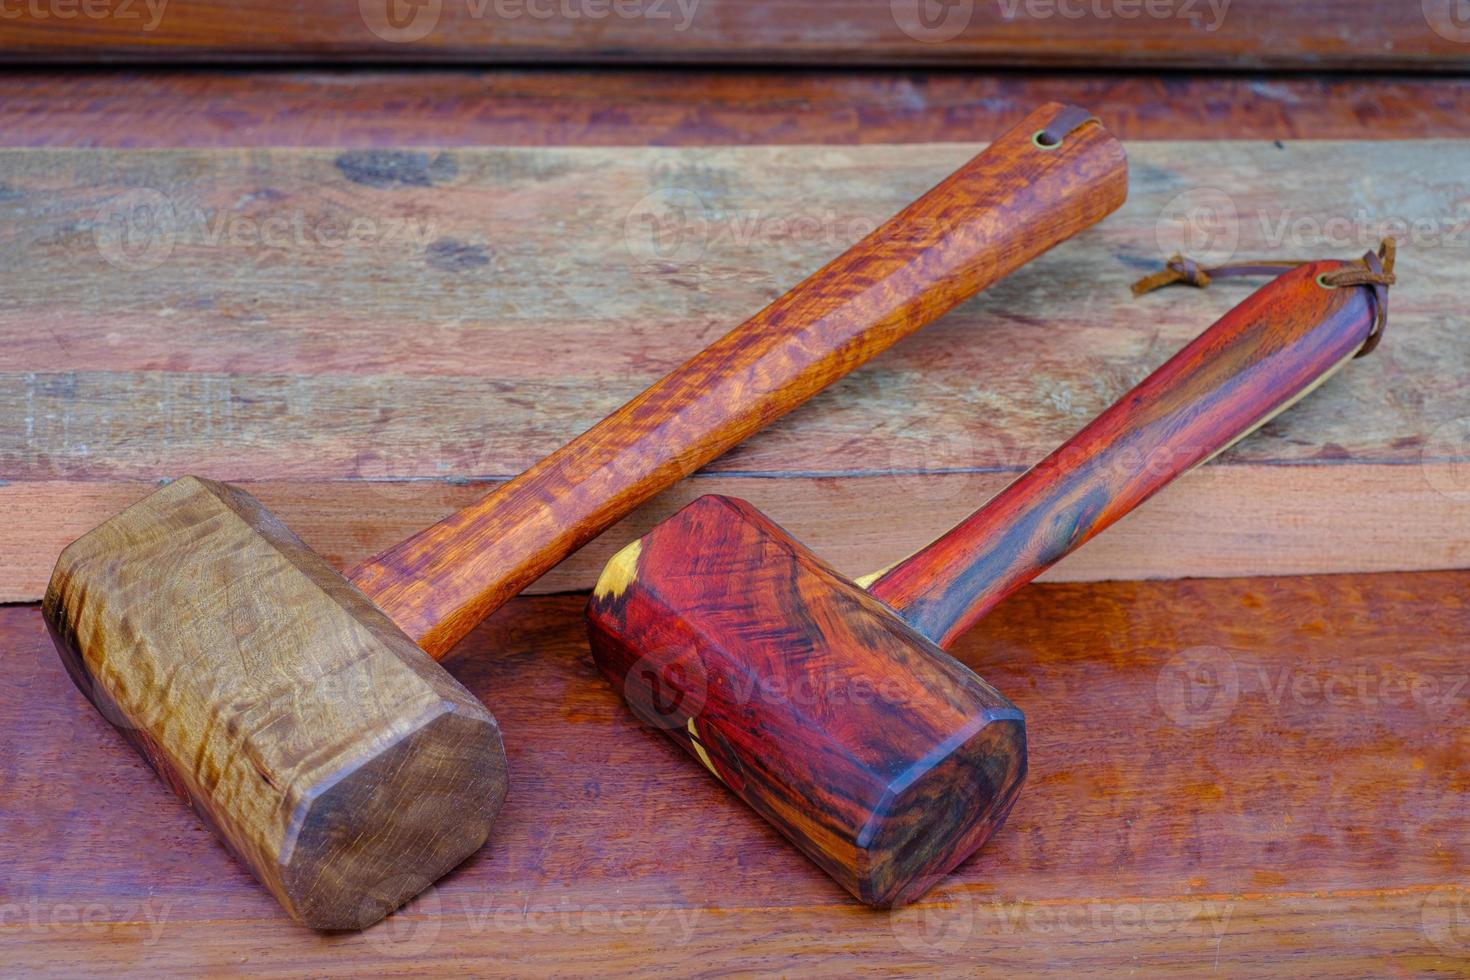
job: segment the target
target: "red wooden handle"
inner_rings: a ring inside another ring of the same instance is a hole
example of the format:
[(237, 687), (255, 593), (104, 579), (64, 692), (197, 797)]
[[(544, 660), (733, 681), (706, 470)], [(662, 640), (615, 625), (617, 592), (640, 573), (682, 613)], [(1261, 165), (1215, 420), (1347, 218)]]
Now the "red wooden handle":
[(1319, 262), (1290, 271), (1253, 294), (1066, 443), (947, 534), (878, 578), (869, 590), (898, 611), (916, 629), (943, 646), (966, 630), (998, 602), (1133, 509), (1177, 476), (1221, 451), (1305, 394), (1363, 348), (1375, 329), (1372, 291), (1359, 287), (1329, 288), (1318, 284), (1317, 277), (1345, 263)]
[(1094, 120), (1083, 122), (1056, 145), (1033, 136), (1057, 120), (1077, 120), (1077, 109), (1050, 103), (1034, 112), (963, 167), (844, 254), (578, 438), (491, 495), (360, 565), (349, 577), (431, 655), (441, 656), (490, 612), (646, 499), (682, 478), (937, 316), (1116, 209), (1126, 197), (1126, 161), (1120, 144)]

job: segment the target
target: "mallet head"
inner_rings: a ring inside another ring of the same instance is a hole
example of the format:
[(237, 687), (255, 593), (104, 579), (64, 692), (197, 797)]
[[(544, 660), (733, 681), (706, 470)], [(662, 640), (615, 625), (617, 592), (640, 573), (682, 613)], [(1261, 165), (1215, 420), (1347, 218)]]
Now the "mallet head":
[(1026, 775), (1025, 729), (1022, 713), (994, 689), (904, 622), (888, 607), (836, 572), (747, 503), (729, 498), (705, 495), (624, 550), (606, 569), (588, 609), (594, 660), (642, 719), (661, 727), (858, 899), (876, 906), (900, 905), (915, 898), (981, 846), (1004, 820)]
[(375, 921), (426, 887), (482, 845), (506, 792), (505, 759), (497, 724), (482, 704), (416, 646), (387, 616), (249, 495), (231, 486), (188, 477), (164, 487), (75, 542), (60, 556), (45, 599), (43, 615), (76, 684), (300, 922), (319, 929), (359, 928)]

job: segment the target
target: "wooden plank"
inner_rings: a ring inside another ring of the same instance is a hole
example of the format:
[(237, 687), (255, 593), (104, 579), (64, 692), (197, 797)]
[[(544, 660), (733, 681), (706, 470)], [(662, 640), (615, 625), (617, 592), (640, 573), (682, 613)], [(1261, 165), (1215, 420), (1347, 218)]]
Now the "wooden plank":
[(1143, 968), (1175, 974), (1260, 972), (1287, 958), (1316, 974), (1461, 974), (1470, 967), (1470, 896), (1464, 886), (1470, 735), (1460, 723), (1470, 692), (1461, 650), (1470, 621), (1469, 572), (1028, 586), (958, 643), (955, 652), (1027, 711), (1032, 775), (1008, 823), (984, 851), (912, 911), (882, 914), (858, 907), (658, 732), (641, 727), (589, 665), (578, 596), (519, 599), (478, 630), (449, 667), (497, 713), (512, 760), (512, 793), (490, 844), (413, 907), (367, 934), (313, 935), (294, 926), (71, 688), (31, 606), (0, 609), (0, 638), (11, 682), (0, 687), (0, 793), (15, 804), (0, 811), (0, 941), (11, 970), (73, 969), (86, 956), (97, 974), (207, 968), (305, 974), (356, 966), (394, 973), (416, 967), (544, 973), (749, 970), (848, 973), (902, 968), (961, 972), (979, 961), (1020, 971)]
[(191, 61), (380, 60), (484, 62), (883, 65), (927, 64), (1121, 67), (1342, 69), (1464, 69), (1470, 34), (1452, 0), (1391, 3), (1374, 0), (1012, 0), (922, 6), (915, 0), (790, 0), (775, 8), (757, 0), (563, 0), (554, 4), (535, 0), (437, 0), (394, 8), (384, 1), (305, 6), (280, 0), (258, 0), (246, 5), (226, 0), (115, 0), (78, 6), (50, 0), (14, 5), (0, 22), (0, 48), (11, 58), (83, 61)]
[(1018, 121), (1035, 106), (1051, 99), (1083, 105), (1098, 113), (1122, 139), (1391, 139), (1470, 136), (1470, 80), (1462, 78), (1123, 75), (829, 72), (461, 69), (400, 72), (373, 70), (330, 71), (0, 72), (0, 145), (109, 147), (302, 146), (345, 148), (396, 146), (548, 146), (867, 144), (984, 140)]
[[(1463, 465), (1285, 467), (1246, 465), (1212, 466), (1189, 474), (1045, 575), (1046, 582), (1306, 573), (1323, 570), (1390, 571), (1406, 568), (1461, 568), (1470, 566), (1470, 543), (1463, 531), (1470, 519), (1465, 493), (1443, 493), (1440, 487), (1465, 487)], [(854, 577), (886, 566), (925, 545), (1011, 480), (1010, 472), (860, 476), (767, 478), (701, 474), (653, 499), (533, 585), (531, 592), (550, 593), (589, 588), (614, 552), (702, 493), (729, 494), (755, 503), (840, 570)], [(271, 481), (243, 484), (320, 554), (347, 569), (487, 492), (495, 484), (375, 483), (363, 481)], [(0, 601), (31, 601), (42, 593), (61, 548), (148, 493), (154, 484), (14, 482), (0, 489), (0, 513), (7, 514), (7, 531), (0, 543)], [(1371, 510), (1351, 510), (1365, 519), (1346, 519), (1338, 507), (1371, 500)]]
[[(7, 307), (0, 309), (0, 398), (14, 422), (0, 429), (0, 490), (37, 518), (7, 532), (0, 596), (33, 599), (60, 547), (110, 505), (159, 479), (187, 473), (297, 488), (282, 495), (295, 522), (340, 558), (381, 541), (319, 491), (362, 482), (381, 492), (374, 523), (399, 530), (443, 511), (451, 488), (513, 476), (789, 286), (963, 161), (974, 146), (926, 147), (389, 151), (10, 151), (0, 156)], [(1210, 540), (1256, 541), (1256, 570), (1327, 571), (1453, 566), (1464, 562), (1467, 496), (1466, 389), (1470, 358), (1455, 311), (1467, 242), (1463, 176), (1470, 167), (1463, 143), (1142, 143), (1131, 148), (1133, 197), (1121, 212), (916, 336), (707, 469), (721, 479), (766, 480), (755, 502), (799, 532), (821, 495), (850, 479), (872, 480), (852, 514), (922, 512), (883, 547), (855, 516), (826, 523), (811, 545), (863, 563), (959, 519), (994, 485), (1044, 454), (1246, 294), (1241, 283), (1130, 299), (1125, 284), (1176, 247), (1191, 207), (1219, 208), (1239, 256), (1355, 255), (1385, 231), (1406, 231), (1388, 341), (1215, 465), (1225, 506), (1141, 514), (1140, 542), (1172, 523), (1192, 524), (1200, 549), (1187, 561), (1110, 552), (1117, 574), (1235, 574), (1243, 568)], [(136, 204), (159, 205), (173, 217), (151, 241), (142, 209), (125, 245), (119, 213)], [(649, 237), (672, 204), (689, 207), (668, 238)], [(589, 563), (557, 584), (589, 586)]]

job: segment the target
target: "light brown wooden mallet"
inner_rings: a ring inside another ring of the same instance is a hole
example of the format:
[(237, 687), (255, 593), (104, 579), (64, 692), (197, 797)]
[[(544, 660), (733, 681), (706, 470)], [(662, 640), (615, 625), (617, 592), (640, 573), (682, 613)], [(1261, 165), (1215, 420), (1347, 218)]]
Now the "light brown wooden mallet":
[(1116, 209), (1127, 194), (1122, 147), (1085, 111), (1049, 104), (844, 254), (578, 438), (493, 494), (341, 575), (240, 489), (191, 477), (175, 481), (83, 537), (62, 553), (48, 589), (43, 612), (75, 682), (298, 920), (317, 928), (359, 928), (382, 918), (482, 845), (506, 792), (506, 763), (496, 723), (482, 705), (433, 663), (495, 608), (638, 505), (961, 301)]

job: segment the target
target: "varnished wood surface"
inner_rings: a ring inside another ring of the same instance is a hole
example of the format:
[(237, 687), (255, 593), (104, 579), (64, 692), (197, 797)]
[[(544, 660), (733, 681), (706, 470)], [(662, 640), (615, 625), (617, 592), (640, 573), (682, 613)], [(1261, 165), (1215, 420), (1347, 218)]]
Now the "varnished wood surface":
[(825, 71), (821, 72), (601, 70), (469, 70), (83, 71), (0, 71), (0, 146), (113, 147), (225, 147), (542, 146), (862, 144), (988, 140), (1045, 101), (1089, 106), (1121, 139), (1361, 139), (1450, 138), (1470, 135), (1470, 81), (1458, 77), (1141, 75)]
[(1257, 974), (1289, 961), (1302, 971), (1343, 975), (1461, 975), (1470, 968), (1467, 811), (1464, 638), (1470, 630), (1470, 572), (1395, 575), (1029, 586), (956, 644), (959, 658), (994, 682), (1028, 713), (1032, 762), (1031, 785), (992, 844), (917, 908), (896, 915), (862, 909), (659, 733), (640, 727), (592, 667), (581, 628), (582, 597), (518, 599), (474, 634), (451, 668), (478, 696), (495, 700), (512, 760), (512, 793), (490, 845), (407, 912), (362, 935), (318, 936), (295, 927), (74, 691), (54, 656), (35, 607), (0, 608), (0, 639), (9, 678), (0, 688), (0, 933), (9, 970), (116, 975), (195, 967), (297, 974), (360, 970), (389, 975), (415, 968), (533, 972), (748, 969), (846, 974), (867, 969), (1151, 970), (1172, 975)]
[[(1112, 213), (1127, 197), (1127, 164), (1121, 145), (1102, 125), (1077, 108), (1047, 103), (841, 254), (588, 430), (483, 499), (357, 566), (348, 577), (431, 655), (442, 656), (488, 614), (639, 505), (776, 420), (909, 334)], [(1039, 133), (1046, 133), (1050, 148), (1038, 144)]]
[(1385, 3), (1381, 0), (1178, 0), (1145, 4), (1102, 0), (1020, 0), (1008, 4), (970, 0), (927, 8), (912, 0), (791, 0), (777, 7), (755, 0), (640, 0), (623, 4), (433, 1), (393, 7), (382, 0), (323, 5), (257, 0), (246, 6), (226, 0), (116, 1), (82, 8), (52, 3), (16, 4), (0, 22), (0, 49), (11, 58), (79, 61), (219, 61), (354, 60), (603, 63), (894, 65), (911, 64), (1227, 68), (1463, 69), (1467, 60), (1466, 28), (1453, 0)]
[(506, 794), (506, 759), (499, 731), (486, 707), (430, 660), (399, 628), (249, 495), (226, 485), (186, 477), (175, 481), (67, 547), (59, 560), (42, 609), (61, 660), (78, 688), (298, 921), (319, 929), (356, 929), (376, 922), (483, 846)]
[[(149, 491), (158, 478), (190, 472), (243, 483), (325, 555), (350, 565), (471, 500), (546, 455), (807, 274), (968, 158), (975, 146), (378, 151), (10, 151), (2, 157), (6, 304), (0, 308), (0, 397), (19, 424), (0, 427), (0, 507), (17, 517), (0, 536), (0, 600), (37, 599), (63, 545)], [(1461, 307), (1466, 150), (1456, 141), (1327, 143), (1135, 143), (1130, 201), (1113, 217), (912, 337), (610, 532), (612, 537), (544, 581), (545, 589), (588, 588), (610, 552), (701, 491), (733, 493), (772, 513), (846, 574), (860, 574), (893, 562), (957, 521), (1239, 300), (1250, 287), (1230, 283), (1133, 300), (1126, 285), (1180, 244), (1179, 214), (1223, 200), (1236, 210), (1239, 257), (1357, 256), (1394, 220), (1429, 229), (1404, 238), (1389, 344), (1300, 408), (1196, 475), (1174, 505), (1168, 495), (1062, 572), (1087, 577), (1463, 566), (1470, 551), (1464, 422), (1469, 365)], [(181, 225), (163, 260), (119, 258), (105, 208), (147, 188), (162, 196)], [(294, 237), (296, 222), (339, 231), (359, 217), (383, 237), (339, 247)], [(679, 201), (694, 210), (657, 252), (640, 219), (675, 219)], [(843, 494), (869, 522), (832, 520)], [(283, 219), (280, 248), (249, 238)], [(1337, 519), (1372, 500), (1370, 522)]]
[(874, 581), (871, 590), (919, 632), (944, 648), (1008, 595), (1115, 523), (1179, 476), (1233, 446), (1316, 389), (1368, 346), (1379, 324), (1379, 300), (1368, 286), (1322, 286), (1324, 278), (1350, 271), (1347, 263), (1318, 261), (1293, 268), (1259, 288), (1082, 429), (957, 526)]

